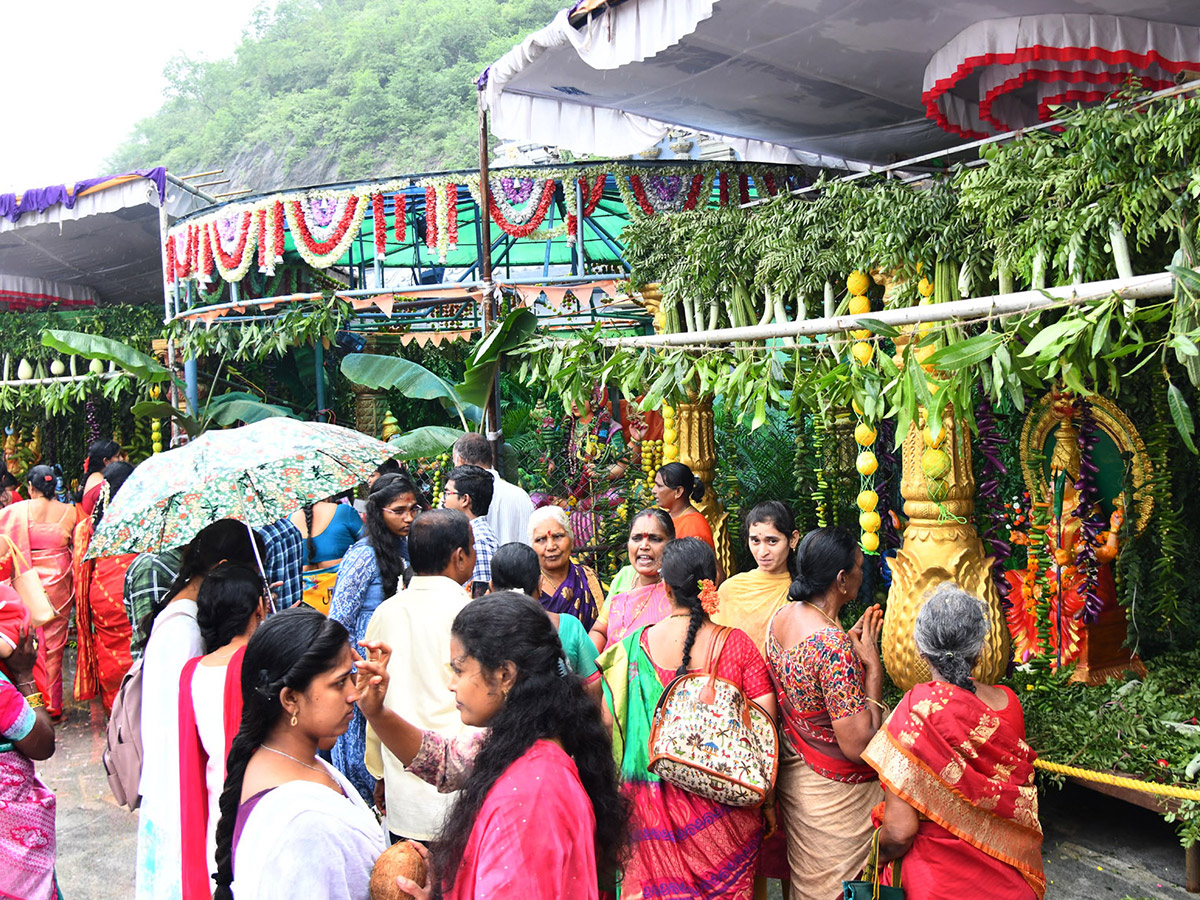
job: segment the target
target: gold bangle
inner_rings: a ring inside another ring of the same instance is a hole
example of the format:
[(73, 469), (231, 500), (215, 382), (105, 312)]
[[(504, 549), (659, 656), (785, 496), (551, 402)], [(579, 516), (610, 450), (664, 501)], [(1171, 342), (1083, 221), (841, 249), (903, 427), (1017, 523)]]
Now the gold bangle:
[(879, 708), (883, 712), (885, 716), (890, 713), (890, 709), (883, 703), (867, 695), (865, 699)]
[(43, 696), (41, 692), (35, 692), (24, 697), (29, 706), (34, 709), (45, 707)]

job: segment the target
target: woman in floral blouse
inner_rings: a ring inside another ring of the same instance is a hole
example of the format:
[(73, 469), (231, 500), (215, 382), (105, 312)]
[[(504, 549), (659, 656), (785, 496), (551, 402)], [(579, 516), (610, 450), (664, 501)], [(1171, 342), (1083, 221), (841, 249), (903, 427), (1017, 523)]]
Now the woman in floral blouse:
[(849, 631), (844, 631), (838, 618), (843, 607), (857, 596), (862, 583), (863, 556), (853, 537), (840, 529), (826, 528), (812, 531), (798, 545), (797, 575), (787, 595), (790, 602), (775, 614), (767, 631), (767, 659), (778, 694), (783, 745), (776, 793), (786, 821), (792, 898), (833, 897), (840, 893), (842, 880), (856, 877), (866, 860), (872, 828), (869, 811), (883, 797), (874, 770), (862, 761), (862, 753), (882, 723), (882, 666), (877, 647), (883, 617), (878, 605), (870, 607)]

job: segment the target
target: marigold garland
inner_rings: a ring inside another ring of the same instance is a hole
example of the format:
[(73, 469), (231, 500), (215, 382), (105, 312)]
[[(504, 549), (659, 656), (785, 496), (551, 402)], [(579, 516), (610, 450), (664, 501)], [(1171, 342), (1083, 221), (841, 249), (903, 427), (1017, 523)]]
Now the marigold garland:
[(206, 283), (210, 281), (213, 271), (213, 257), (210, 239), (209, 230), (205, 227), (202, 231), (202, 244), (199, 263), (198, 274), (200, 281)]
[(273, 250), (275, 257), (281, 259), (285, 250), (284, 224), (285, 214), (282, 201), (277, 200), (273, 205), (272, 223), (273, 227)]
[(447, 184), (445, 193), (447, 225), (446, 241), (448, 250), (456, 249), (458, 242), (458, 213), (459, 185), (455, 183)]
[(168, 284), (173, 284), (176, 280), (175, 251), (175, 240), (174, 236), (168, 236), (166, 244), (166, 250), (167, 268), (166, 279)]
[(273, 260), (269, 260), (268, 256), (270, 249), (267, 243), (267, 233), (266, 229), (267, 211), (266, 207), (255, 210), (255, 217), (257, 237), (258, 261), (258, 271), (265, 274), (269, 267), (273, 270)]

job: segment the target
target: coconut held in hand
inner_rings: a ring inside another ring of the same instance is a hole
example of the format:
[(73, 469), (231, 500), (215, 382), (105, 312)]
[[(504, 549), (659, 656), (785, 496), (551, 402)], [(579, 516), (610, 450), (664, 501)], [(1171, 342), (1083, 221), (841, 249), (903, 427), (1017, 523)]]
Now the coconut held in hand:
[(404, 876), (419, 885), (424, 885), (426, 877), (424, 860), (409, 841), (401, 841), (388, 848), (378, 859), (373, 868), (370, 880), (369, 891), (371, 900), (413, 900), (412, 895), (397, 886), (396, 876)]

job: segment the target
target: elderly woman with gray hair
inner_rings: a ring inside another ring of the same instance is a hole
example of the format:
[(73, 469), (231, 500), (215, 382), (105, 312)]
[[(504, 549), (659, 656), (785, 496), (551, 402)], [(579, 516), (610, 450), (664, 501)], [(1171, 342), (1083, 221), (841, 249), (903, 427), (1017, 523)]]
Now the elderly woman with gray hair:
[(541, 569), (539, 595), (535, 597), (548, 612), (573, 616), (579, 619), (586, 630), (590, 630), (596, 619), (603, 596), (603, 590), (596, 574), (592, 569), (571, 559), (575, 538), (566, 512), (558, 506), (546, 506), (535, 510), (529, 520), (529, 536), (531, 544), (538, 556)]
[[(862, 755), (887, 789), (886, 799), (872, 814), (879, 828), (879, 862), (899, 859), (902, 871), (900, 881), (908, 896), (937, 900), (978, 895), (982, 884), (993, 900), (1031, 900), (1044, 897), (1046, 883), (1041, 858), (1042, 840), (1033, 767), (1035, 752), (1025, 743), (1023, 714), (1018, 699), (1008, 687), (977, 684), (970, 675), (982, 652), (988, 629), (982, 601), (948, 581), (932, 591), (918, 614), (914, 631), (917, 648), (930, 665), (932, 681), (912, 687)], [(892, 872), (884, 872), (883, 884), (892, 883)]]

